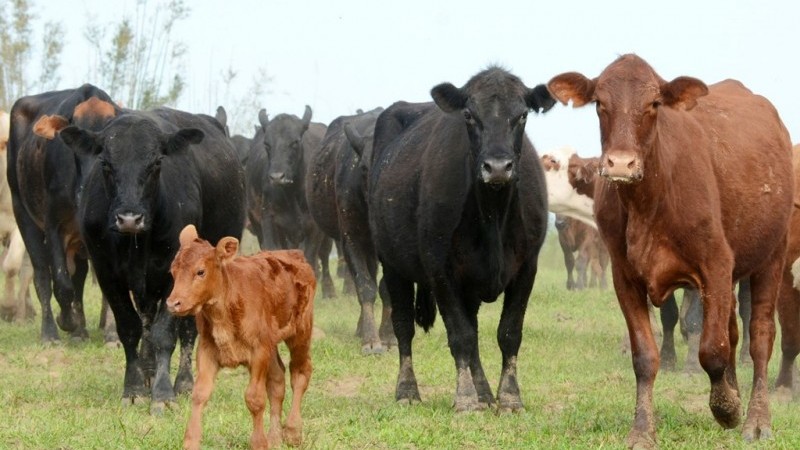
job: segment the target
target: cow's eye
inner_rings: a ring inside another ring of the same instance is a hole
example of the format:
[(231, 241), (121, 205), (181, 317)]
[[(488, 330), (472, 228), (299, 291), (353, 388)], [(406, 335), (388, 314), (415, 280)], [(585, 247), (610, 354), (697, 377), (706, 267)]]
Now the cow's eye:
[(474, 122), (474, 119), (470, 111), (466, 109), (463, 110), (463, 115), (466, 121), (471, 123)]
[(205, 273), (205, 271), (204, 269), (200, 269), (196, 272), (196, 276), (201, 278), (204, 277)]

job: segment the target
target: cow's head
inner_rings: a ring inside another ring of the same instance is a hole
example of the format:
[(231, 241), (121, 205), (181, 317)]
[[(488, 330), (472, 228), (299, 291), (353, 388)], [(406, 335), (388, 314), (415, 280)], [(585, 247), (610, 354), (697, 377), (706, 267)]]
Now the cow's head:
[(553, 96), (565, 105), (571, 101), (574, 108), (590, 103), (595, 103), (600, 123), (602, 153), (600, 174), (611, 181), (627, 183), (639, 182), (644, 176), (644, 164), (656, 135), (655, 131), (660, 108), (665, 107), (678, 110), (691, 110), (696, 104), (698, 98), (708, 93), (708, 88), (702, 81), (689, 77), (679, 77), (669, 82), (664, 80), (642, 59), (635, 55), (624, 55), (611, 64), (596, 79), (590, 79), (579, 73), (571, 72), (558, 75), (550, 80), (548, 87)]
[(61, 139), (79, 155), (95, 155), (98, 161), (91, 170), (101, 172), (106, 192), (110, 202), (108, 225), (111, 230), (126, 234), (135, 234), (148, 231), (152, 224), (158, 194), (162, 159), (185, 152), (191, 144), (197, 144), (204, 139), (204, 132), (195, 128), (187, 128), (169, 133), (162, 132), (150, 119), (137, 114), (128, 114), (119, 116), (98, 133), (72, 125), (60, 131)]
[(268, 173), (270, 182), (274, 185), (290, 185), (298, 181), (303, 165), (303, 144), (302, 139), (304, 134), (309, 128), (312, 112), (310, 107), (306, 106), (304, 116), (300, 118), (287, 114), (280, 114), (267, 122), (262, 121), (262, 127), (264, 131), (264, 148), (268, 156)]
[(548, 198), (548, 207), (551, 212), (581, 217), (585, 220), (593, 221), (593, 199), (585, 195), (581, 195), (571, 182), (570, 167), (572, 158), (577, 156), (575, 149), (567, 146), (555, 149), (542, 155), (540, 159), (544, 172)]
[(235, 257), (238, 250), (239, 241), (233, 237), (226, 237), (220, 240), (215, 248), (209, 242), (200, 238), (194, 225), (187, 225), (180, 233), (180, 247), (170, 267), (170, 272), (174, 280), (173, 288), (166, 302), (169, 311), (178, 316), (184, 316), (200, 312), (205, 304), (213, 304), (224, 292), (221, 271), (222, 266)]
[(431, 96), (439, 108), (448, 113), (461, 113), (470, 139), (475, 171), (479, 180), (494, 187), (503, 186), (516, 178), (527, 116), (529, 110), (545, 112), (553, 106), (554, 102), (544, 85), (539, 85), (530, 90), (518, 77), (500, 68), (492, 67), (473, 76), (463, 87), (459, 88), (450, 83), (443, 83), (436, 86), (431, 90)]

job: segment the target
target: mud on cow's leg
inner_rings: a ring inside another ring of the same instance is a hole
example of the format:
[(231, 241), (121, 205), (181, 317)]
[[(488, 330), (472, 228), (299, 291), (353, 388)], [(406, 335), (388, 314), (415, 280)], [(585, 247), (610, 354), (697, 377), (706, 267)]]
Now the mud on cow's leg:
[(170, 378), (170, 360), (175, 348), (177, 340), (177, 318), (167, 312), (165, 308), (160, 308), (152, 325), (150, 339), (154, 348), (156, 367), (155, 376), (151, 388), (152, 393), (151, 414), (161, 414), (167, 405), (175, 402), (175, 393)]
[(384, 278), (390, 295), (397, 301), (399, 306), (392, 309), (392, 321), (398, 340), (399, 366), (395, 397), (399, 403), (413, 403), (421, 401), (412, 361), (412, 341), (415, 334), (414, 311), (414, 288), (413, 284), (394, 275), (390, 268), (384, 268)]

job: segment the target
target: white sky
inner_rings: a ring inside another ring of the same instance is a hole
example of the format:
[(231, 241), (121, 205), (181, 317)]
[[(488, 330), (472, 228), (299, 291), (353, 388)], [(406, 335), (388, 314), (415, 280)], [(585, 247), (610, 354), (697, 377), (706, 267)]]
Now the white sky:
[[(187, 0), (191, 16), (179, 24), (175, 36), (189, 45), (188, 86), (178, 106), (192, 112), (214, 113), (222, 89), (219, 74), (229, 67), (239, 72), (238, 89), (247, 90), (259, 67), (265, 67), (271, 79), (262, 103), (272, 115), (283, 112), (301, 115), (305, 104), (313, 106), (314, 120), (326, 123), (343, 114), (351, 114), (358, 108), (385, 107), (398, 100), (429, 101), (429, 89), (445, 80), (461, 86), (469, 77), (491, 63), (499, 63), (523, 79), (530, 88), (562, 72), (575, 70), (594, 78), (621, 53), (638, 53), (666, 80), (686, 74), (710, 83), (734, 77), (775, 103), (795, 143), (800, 139), (800, 98), (794, 90), (800, 69), (800, 41), (797, 31), (800, 3), (793, 1), (648, 1), (644, 0), (602, 1), (402, 0), (398, 1), (218, 0)], [(38, 1), (36, 12), (40, 20), (62, 21), (67, 31), (60, 88), (74, 87), (87, 81), (85, 63), (91, 52), (83, 36), (88, 16), (102, 23), (115, 23), (126, 14), (133, 15), (136, 3), (132, 0)], [(599, 131), (594, 108), (572, 109), (559, 105), (546, 114), (530, 119), (526, 129), (540, 153), (564, 144), (575, 146), (583, 157), (599, 154)]]

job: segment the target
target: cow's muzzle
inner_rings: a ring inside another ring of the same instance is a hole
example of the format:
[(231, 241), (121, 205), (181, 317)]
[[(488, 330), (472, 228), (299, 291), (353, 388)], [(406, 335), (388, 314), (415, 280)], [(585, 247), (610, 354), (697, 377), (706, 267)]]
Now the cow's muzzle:
[(634, 152), (626, 151), (624, 152), (620, 151), (618, 152), (607, 152), (603, 157), (600, 168), (600, 175), (613, 182), (628, 183), (633, 183), (642, 180), (643, 176), (642, 164), (640, 159)]
[(120, 233), (129, 234), (135, 234), (144, 231), (146, 226), (144, 215), (140, 213), (124, 212), (116, 215), (115, 222), (114, 224), (116, 228)]
[(496, 159), (492, 158), (490, 159), (485, 159), (481, 164), (481, 177), (484, 183), (494, 186), (499, 187), (506, 184), (512, 179), (514, 170), (514, 162), (510, 159)]

